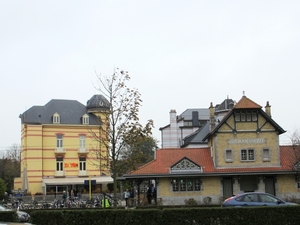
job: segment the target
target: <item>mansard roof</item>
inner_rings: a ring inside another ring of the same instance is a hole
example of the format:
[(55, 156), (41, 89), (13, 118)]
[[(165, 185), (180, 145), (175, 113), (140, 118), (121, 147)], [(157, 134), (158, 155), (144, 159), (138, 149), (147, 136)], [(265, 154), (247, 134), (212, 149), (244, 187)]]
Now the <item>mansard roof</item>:
[[(33, 106), (26, 111), (20, 115), (21, 121), (22, 123), (31, 124), (53, 124), (52, 116), (57, 112), (60, 117), (60, 124), (82, 124), (81, 119), (83, 115), (87, 113), (86, 106), (79, 102), (75, 100), (51, 99), (46, 105), (42, 106)], [(99, 124), (98, 118), (94, 114), (88, 113), (89, 117), (89, 124)]]

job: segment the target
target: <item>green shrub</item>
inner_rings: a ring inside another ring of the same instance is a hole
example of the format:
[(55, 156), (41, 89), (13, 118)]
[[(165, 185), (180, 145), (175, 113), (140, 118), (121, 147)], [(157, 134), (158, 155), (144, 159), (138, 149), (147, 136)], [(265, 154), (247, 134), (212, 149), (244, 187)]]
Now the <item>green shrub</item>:
[(194, 198), (190, 198), (185, 200), (185, 204), (188, 206), (193, 206), (197, 205), (197, 202)]

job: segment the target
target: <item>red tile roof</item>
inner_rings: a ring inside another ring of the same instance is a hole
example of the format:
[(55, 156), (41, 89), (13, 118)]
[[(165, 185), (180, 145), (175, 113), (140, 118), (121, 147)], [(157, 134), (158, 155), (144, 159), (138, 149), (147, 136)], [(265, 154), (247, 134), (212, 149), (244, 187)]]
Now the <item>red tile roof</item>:
[(297, 157), (296, 158), (295, 151), (298, 151), (299, 153), (299, 149), (294, 151), (293, 146), (289, 145), (291, 146), (280, 146), (281, 162), (283, 169), (288, 170), (293, 170), (294, 168), (293, 169), (294, 164), (298, 161), (300, 161), (299, 154), (300, 153), (296, 154), (299, 156)]
[(131, 172), (130, 175), (163, 175), (170, 174), (170, 168), (176, 163), (185, 157), (191, 160), (203, 168), (203, 173), (234, 173), (257, 172), (272, 172), (276, 171), (281, 172), (288, 171), (292, 171), (293, 166), (296, 161), (295, 155), (292, 146), (280, 146), (280, 154), (281, 166), (269, 166), (262, 167), (226, 168), (219, 168), (215, 169), (210, 155), (210, 148), (186, 148), (160, 149), (156, 151), (156, 159), (142, 166), (135, 171)]
[(214, 170), (209, 148), (175, 148), (171, 149), (162, 149), (156, 150), (156, 159), (144, 165), (137, 170), (130, 174), (170, 174), (170, 167), (185, 157), (191, 160), (195, 163), (202, 167), (203, 172), (213, 172)]
[(263, 107), (259, 105), (250, 99), (245, 96), (243, 96), (236, 104), (235, 106), (234, 104), (234, 108), (244, 108), (242, 109), (249, 108), (261, 108)]

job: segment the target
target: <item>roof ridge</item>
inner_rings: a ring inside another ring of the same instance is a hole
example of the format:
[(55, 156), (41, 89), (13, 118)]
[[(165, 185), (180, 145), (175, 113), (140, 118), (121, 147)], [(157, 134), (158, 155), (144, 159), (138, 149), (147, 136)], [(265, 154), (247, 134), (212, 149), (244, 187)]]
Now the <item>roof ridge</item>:
[(234, 106), (233, 108), (262, 108), (262, 106), (261, 106), (255, 102), (244, 95)]

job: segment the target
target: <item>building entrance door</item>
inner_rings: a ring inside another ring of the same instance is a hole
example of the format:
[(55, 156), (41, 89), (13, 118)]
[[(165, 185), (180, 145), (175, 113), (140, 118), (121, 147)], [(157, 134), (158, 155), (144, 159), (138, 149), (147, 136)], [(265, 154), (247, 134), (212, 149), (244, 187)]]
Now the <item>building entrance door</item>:
[(233, 194), (233, 189), (232, 178), (223, 178), (223, 197), (228, 198), (226, 197), (231, 197)]
[(265, 177), (265, 192), (270, 194), (275, 195), (275, 186), (274, 177), (272, 176), (268, 176), (270, 177)]

